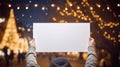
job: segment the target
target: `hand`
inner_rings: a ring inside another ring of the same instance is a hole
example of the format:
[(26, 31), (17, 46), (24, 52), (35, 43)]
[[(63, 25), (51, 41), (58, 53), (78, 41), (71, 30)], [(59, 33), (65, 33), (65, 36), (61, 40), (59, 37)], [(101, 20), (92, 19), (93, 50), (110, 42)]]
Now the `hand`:
[(33, 39), (29, 41), (29, 45), (34, 46), (35, 46), (35, 39)]
[(29, 36), (26, 37), (28, 42), (28, 46), (35, 46), (35, 39), (34, 39)]
[(88, 42), (89, 46), (94, 46), (94, 48), (96, 44), (95, 43), (94, 38), (90, 37), (89, 40), (89, 44)]

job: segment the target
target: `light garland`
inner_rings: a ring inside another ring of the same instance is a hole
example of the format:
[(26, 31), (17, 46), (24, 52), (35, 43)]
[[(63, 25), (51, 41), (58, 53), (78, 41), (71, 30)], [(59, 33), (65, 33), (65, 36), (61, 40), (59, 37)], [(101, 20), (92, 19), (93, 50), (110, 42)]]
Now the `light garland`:
[[(82, 2), (78, 5), (77, 5), (73, 3), (69, 0), (66, 0), (67, 4), (66, 2), (66, 6), (65, 4), (63, 9), (63, 4), (62, 7), (57, 5), (57, 4), (52, 3), (47, 5), (48, 6), (42, 6), (41, 8), (43, 11), (47, 9), (46, 8), (54, 7), (58, 13), (58, 15), (62, 16), (61, 18), (59, 17), (54, 16), (52, 17), (52, 21), (57, 22), (65, 23), (68, 22), (69, 19), (65, 19), (65, 17), (69, 17), (74, 18), (72, 22), (76, 22), (76, 23), (80, 21), (86, 21), (92, 23), (97, 22), (98, 24), (98, 28), (99, 26), (100, 30), (107, 29), (105, 28), (113, 29), (119, 26), (120, 24), (119, 22), (113, 22), (111, 21), (107, 22), (101, 18), (102, 17), (98, 14), (97, 13), (94, 7), (90, 5), (91, 4), (87, 1), (89, 0), (82, 0)], [(114, 17), (118, 17), (119, 19), (120, 15), (120, 14), (118, 15), (117, 16), (115, 12), (112, 12), (112, 10), (108, 4), (107, 3), (107, 7), (103, 9), (102, 10), (102, 5), (98, 3), (94, 4), (103, 11), (107, 10), (111, 12), (112, 13)], [(107, 32), (107, 34), (105, 30), (103, 33), (103, 35), (105, 38), (114, 42), (118, 41), (119, 43), (120, 41), (120, 40), (115, 40), (118, 38), (116, 38), (110, 34), (112, 32)], [(24, 4), (26, 5), (25, 8), (27, 10), (28, 10), (30, 5), (32, 5), (37, 8), (39, 5), (40, 4)], [(90, 16), (87, 14), (85, 14), (85, 10), (83, 10), (83, 8), (87, 9), (86, 11), (92, 15)], [(17, 6), (17, 10), (20, 10), (20, 7), (22, 6), (18, 5)], [(120, 5), (118, 2), (117, 7), (120, 7)], [(11, 7), (11, 4), (8, 4), (9, 7)], [(72, 8), (75, 7), (74, 9)]]

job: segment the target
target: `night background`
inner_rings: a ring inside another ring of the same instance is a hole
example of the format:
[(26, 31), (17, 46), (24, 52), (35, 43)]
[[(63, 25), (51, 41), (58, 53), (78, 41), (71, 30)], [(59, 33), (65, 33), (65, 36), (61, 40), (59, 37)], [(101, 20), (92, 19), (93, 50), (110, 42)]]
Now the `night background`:
[[(14, 11), (14, 16), (16, 27), (17, 33), (19, 36), (19, 38), (25, 39), (26, 35), (32, 37), (33, 33), (33, 23), (75, 23), (84, 23), (88, 22), (90, 23), (91, 31), (91, 37), (93, 37), (95, 39), (98, 57), (98, 67), (119, 67), (120, 65), (120, 0), (0, 0), (0, 44), (1, 42), (0, 46), (2, 45), (2, 41), (4, 41), (3, 36), (4, 38), (6, 27), (7, 29), (7, 24), (10, 14), (11, 9), (15, 10)], [(73, 67), (78, 67), (80, 66), (79, 63), (84, 66), (85, 58), (84, 61), (80, 61), (80, 59), (81, 58), (77, 58), (75, 61), (73, 60), (70, 61), (73, 63)], [(49, 55), (53, 56), (54, 54), (54, 53), (40, 53), (40, 55), (45, 55), (45, 56)], [(0, 65), (4, 65), (1, 67), (5, 67), (5, 62), (2, 62), (1, 60), (5, 60), (3, 58), (1, 59), (0, 57), (0, 64)], [(10, 63), (10, 67), (17, 67), (13, 65), (15, 64)], [(84, 56), (84, 53), (78, 53), (80, 57), (81, 55)], [(41, 66), (43, 62), (39, 62), (39, 63)], [(46, 62), (46, 57), (45, 60), (43, 58), (42, 60)], [(23, 66), (25, 65), (25, 61), (24, 60)], [(43, 64), (43, 67), (45, 67), (46, 64)], [(1, 54), (0, 56), (1, 58), (2, 57), (2, 53), (0, 53)], [(4, 48), (0, 47), (1, 50)], [(16, 62), (16, 60), (12, 61), (15, 62)], [(8, 42), (12, 42), (10, 41), (8, 40)], [(75, 58), (73, 57), (72, 57), (73, 59)], [(9, 48), (10, 44), (8, 47)], [(18, 53), (17, 51), (17, 53), (16, 56)], [(63, 52), (62, 54), (64, 54)], [(19, 63), (18, 66), (19, 67)], [(86, 53), (85, 54), (86, 56)], [(49, 65), (49, 62), (48, 63)], [(107, 66), (104, 66), (105, 65)]]

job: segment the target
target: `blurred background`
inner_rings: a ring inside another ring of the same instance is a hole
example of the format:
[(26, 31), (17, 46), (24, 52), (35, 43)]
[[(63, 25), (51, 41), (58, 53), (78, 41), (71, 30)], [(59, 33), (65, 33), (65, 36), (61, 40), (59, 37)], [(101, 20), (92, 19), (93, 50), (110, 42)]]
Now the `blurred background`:
[[(0, 0), (0, 63), (1, 67), (25, 67), (25, 55), (28, 50), (28, 45), (27, 38), (25, 37), (29, 36), (32, 37), (33, 33), (33, 23), (87, 23), (85, 22), (90, 23), (91, 31), (91, 36), (95, 39), (97, 52), (98, 56), (98, 67), (119, 67), (120, 65), (120, 0)], [(49, 67), (50, 61), (55, 58), (61, 56), (63, 56), (67, 58), (71, 63), (73, 67), (84, 67), (85, 62), (87, 57), (87, 53), (85, 52), (56, 52), (58, 53), (53, 52), (49, 53), (45, 52), (46, 53), (37, 53), (37, 60), (40, 66), (43, 67)]]

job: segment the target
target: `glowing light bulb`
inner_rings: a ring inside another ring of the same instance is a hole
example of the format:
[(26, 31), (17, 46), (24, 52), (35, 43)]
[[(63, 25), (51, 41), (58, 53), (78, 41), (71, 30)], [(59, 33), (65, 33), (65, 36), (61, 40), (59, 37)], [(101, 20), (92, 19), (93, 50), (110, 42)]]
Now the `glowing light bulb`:
[(0, 18), (0, 23), (4, 22), (5, 20), (5, 18)]
[(118, 7), (120, 7), (120, 4), (117, 4)]
[(17, 9), (18, 10), (21, 8), (18, 6)]
[(45, 10), (45, 7), (42, 7), (42, 10)]
[(66, 10), (68, 10), (67, 6), (65, 9)]
[(31, 30), (32, 29), (28, 28), (27, 31), (30, 32)]
[(51, 4), (51, 7), (55, 7), (55, 4)]
[(38, 4), (34, 4), (34, 7), (38, 7)]
[(71, 2), (69, 5), (69, 6), (73, 6)]
[(8, 7), (11, 7), (11, 4), (8, 4)]
[(26, 6), (25, 9), (28, 10), (29, 8), (30, 7)]
[(77, 5), (77, 9), (80, 9), (79, 5), (78, 7)]
[(101, 6), (102, 5), (98, 5), (99, 9)]
[(93, 7), (90, 7), (90, 10), (93, 10)]
[(107, 9), (108, 10), (111, 8), (108, 6)]
[(57, 10), (60, 10), (60, 7), (57, 7)]

